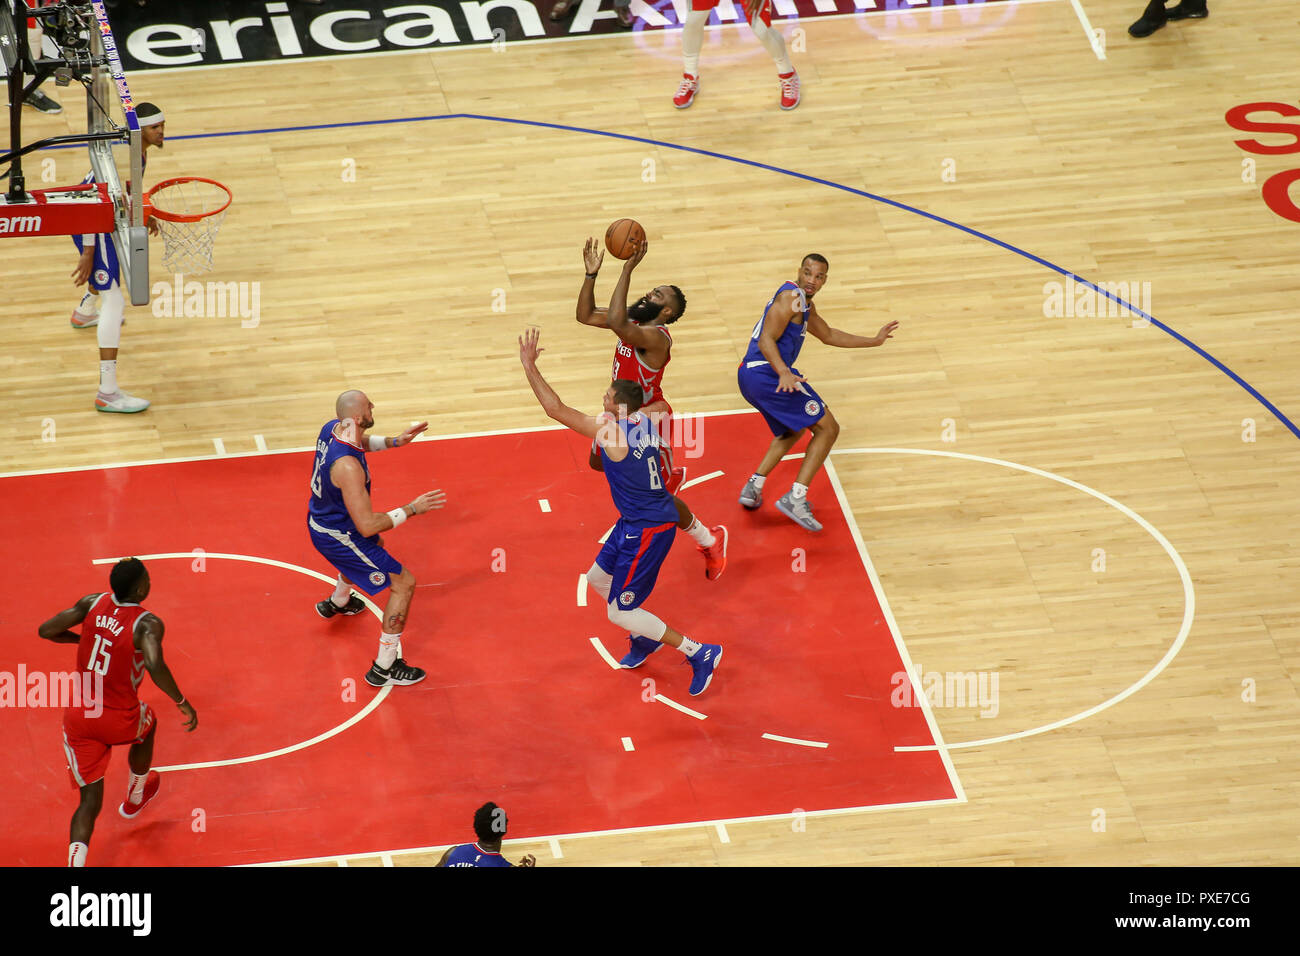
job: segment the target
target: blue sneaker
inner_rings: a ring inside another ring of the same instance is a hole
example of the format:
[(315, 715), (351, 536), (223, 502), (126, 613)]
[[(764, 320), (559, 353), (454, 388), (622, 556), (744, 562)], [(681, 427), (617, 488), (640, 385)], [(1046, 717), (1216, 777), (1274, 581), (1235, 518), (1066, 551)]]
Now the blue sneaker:
[(686, 659), (693, 669), (694, 675), (689, 691), (690, 696), (698, 696), (706, 690), (712, 679), (714, 671), (721, 661), (723, 650), (720, 644), (703, 644), (694, 656)]
[(632, 650), (620, 660), (620, 667), (627, 669), (633, 669), (640, 666), (648, 656), (656, 651), (662, 646), (661, 642), (655, 641), (645, 637), (629, 635)]

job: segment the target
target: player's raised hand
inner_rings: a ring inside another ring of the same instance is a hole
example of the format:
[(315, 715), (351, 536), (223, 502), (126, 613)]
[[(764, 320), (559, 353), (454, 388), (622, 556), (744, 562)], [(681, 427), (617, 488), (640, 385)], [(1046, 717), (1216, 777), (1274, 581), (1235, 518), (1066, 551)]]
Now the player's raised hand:
[(421, 422), (412, 426), (393, 439), (393, 447), (401, 447), (411, 442), (421, 433), (428, 429), (428, 422)]
[(421, 495), (409, 504), (415, 514), (422, 514), (432, 510), (444, 508), (446, 498), (445, 493), (439, 489), (435, 489)]
[(604, 251), (602, 245), (594, 238), (589, 238), (586, 243), (583, 254), (585, 273), (591, 275), (597, 273), (603, 262)]
[(185, 732), (191, 732), (196, 729), (198, 721), (196, 709), (188, 701), (183, 699), (177, 706), (181, 711), (184, 718), (186, 718), (182, 725)]
[(888, 339), (892, 337), (894, 331), (898, 328), (899, 323), (896, 319), (881, 327), (875, 339), (877, 345), (881, 345)]
[(527, 854), (522, 858), (517, 866), (524, 867), (535, 867), (536, 860), (532, 854)]
[(541, 331), (535, 328), (529, 328), (519, 339), (521, 363), (526, 367), (534, 366), (540, 354), (544, 349), (540, 348), (538, 344)]
[(797, 390), (798, 383), (806, 382), (806, 378), (796, 375), (792, 371), (788, 370), (779, 374), (779, 380), (776, 392), (793, 392)]
[(632, 255), (626, 260), (624, 268), (625, 272), (631, 272), (644, 258), (648, 250), (648, 240), (643, 239), (641, 242), (635, 245)]

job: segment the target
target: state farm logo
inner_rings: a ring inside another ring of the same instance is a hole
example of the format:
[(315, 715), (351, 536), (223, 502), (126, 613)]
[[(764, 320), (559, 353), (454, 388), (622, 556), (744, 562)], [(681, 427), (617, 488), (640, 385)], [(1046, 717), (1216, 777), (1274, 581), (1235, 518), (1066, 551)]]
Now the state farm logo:
[[(1300, 117), (1300, 108), (1285, 103), (1271, 102), (1256, 102), (1235, 106), (1224, 115), (1229, 126), (1242, 132), (1280, 134), (1291, 138), (1292, 142), (1279, 145), (1268, 145), (1252, 139), (1235, 140), (1235, 144), (1243, 150), (1252, 154), (1270, 156), (1300, 153), (1300, 122), (1264, 122), (1250, 119), (1251, 114), (1272, 112), (1282, 117)], [(1300, 208), (1290, 194), (1290, 187), (1300, 179), (1300, 168), (1278, 172), (1265, 181), (1261, 190), (1263, 200), (1270, 210), (1279, 216), (1300, 224)], [(1243, 161), (1243, 182), (1255, 183), (1255, 160), (1248, 158)]]
[(41, 230), (42, 219), (38, 216), (0, 216), (0, 235), (23, 233), (37, 233)]

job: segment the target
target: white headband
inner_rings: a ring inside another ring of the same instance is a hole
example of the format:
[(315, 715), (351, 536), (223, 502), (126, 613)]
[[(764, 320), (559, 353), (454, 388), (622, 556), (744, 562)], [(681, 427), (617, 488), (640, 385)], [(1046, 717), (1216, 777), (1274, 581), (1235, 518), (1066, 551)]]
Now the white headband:
[(151, 126), (160, 124), (164, 122), (164, 114), (160, 112), (155, 115), (150, 116), (146, 118), (141, 118), (137, 117), (139, 125), (142, 129)]

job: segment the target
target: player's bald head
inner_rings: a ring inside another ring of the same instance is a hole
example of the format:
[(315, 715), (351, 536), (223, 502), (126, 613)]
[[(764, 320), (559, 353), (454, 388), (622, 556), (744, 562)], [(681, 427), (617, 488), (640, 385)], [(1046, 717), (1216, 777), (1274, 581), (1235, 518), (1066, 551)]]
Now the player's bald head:
[(366, 395), (359, 390), (347, 390), (338, 396), (335, 407), (336, 417), (342, 419), (364, 417), (369, 405), (369, 401)]

